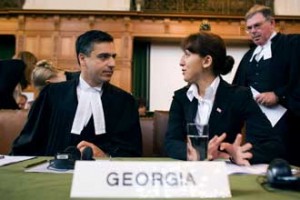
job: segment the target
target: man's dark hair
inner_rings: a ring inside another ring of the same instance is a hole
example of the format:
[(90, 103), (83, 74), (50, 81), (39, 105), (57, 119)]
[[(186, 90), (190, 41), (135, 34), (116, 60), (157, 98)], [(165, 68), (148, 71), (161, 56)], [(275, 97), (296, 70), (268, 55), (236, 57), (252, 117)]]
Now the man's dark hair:
[(113, 37), (109, 34), (105, 32), (98, 30), (92, 30), (88, 31), (79, 36), (76, 41), (76, 50), (77, 60), (80, 65), (78, 57), (79, 53), (89, 56), (91, 52), (93, 49), (95, 43), (109, 42), (113, 42)]

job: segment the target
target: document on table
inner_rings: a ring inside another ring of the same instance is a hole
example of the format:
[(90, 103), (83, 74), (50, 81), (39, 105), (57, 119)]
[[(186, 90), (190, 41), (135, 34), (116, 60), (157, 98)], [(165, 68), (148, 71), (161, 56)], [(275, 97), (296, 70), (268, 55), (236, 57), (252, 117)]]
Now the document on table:
[(247, 166), (241, 166), (228, 162), (226, 162), (227, 171), (228, 175), (233, 174), (248, 174), (263, 175), (267, 172), (268, 164), (258, 164)]
[[(271, 107), (267, 107), (260, 104), (258, 104), (262, 111), (266, 116), (271, 123), (273, 127), (276, 125), (276, 124), (285, 113), (287, 110), (287, 109), (279, 104), (275, 106)], [(254, 98), (256, 98), (257, 95), (260, 94), (259, 92), (252, 87), (250, 87)]]
[[(33, 163), (25, 167), (25, 172), (29, 172), (44, 173), (59, 173), (57, 174), (64, 173), (62, 174), (68, 173), (72, 173), (75, 171), (73, 170), (64, 170), (56, 169), (48, 167), (49, 165), (49, 161), (47, 160), (43, 160), (35, 163)], [(110, 160), (108, 160), (97, 160), (94, 162), (106, 162)]]
[(49, 161), (46, 161), (45, 159), (45, 161), (34, 163), (30, 166), (25, 167), (25, 172), (29, 172), (46, 173), (64, 173), (62, 174), (69, 173), (73, 173), (74, 170), (60, 170), (52, 169), (48, 167), (49, 165)]
[(35, 158), (35, 156), (12, 156), (4, 155), (0, 155), (0, 166), (3, 166), (19, 162)]
[[(228, 175), (235, 174), (254, 174), (258, 175), (265, 174), (267, 170), (268, 165), (266, 164), (259, 164), (248, 166), (240, 166), (232, 163), (228, 161), (226, 161), (226, 165), (227, 173)], [(25, 167), (25, 172), (45, 173), (64, 173), (62, 174), (68, 173), (72, 173), (75, 171), (73, 170), (58, 170), (49, 168), (49, 161), (45, 160), (43, 160), (38, 162), (30, 164), (30, 165)], [(94, 162), (108, 162), (108, 160), (98, 160)], [(149, 163), (151, 163), (150, 160)]]

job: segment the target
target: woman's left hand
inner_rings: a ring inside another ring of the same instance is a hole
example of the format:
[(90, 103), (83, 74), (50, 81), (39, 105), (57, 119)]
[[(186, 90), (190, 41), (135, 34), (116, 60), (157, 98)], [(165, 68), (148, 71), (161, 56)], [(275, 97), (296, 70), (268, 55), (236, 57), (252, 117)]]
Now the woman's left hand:
[(233, 144), (227, 143), (223, 143), (221, 144), (221, 148), (225, 150), (230, 155), (231, 159), (235, 164), (239, 165), (250, 166), (249, 158), (250, 159), (253, 157), (252, 153), (248, 151), (252, 148), (252, 145), (249, 143), (247, 143), (243, 145), (241, 145), (242, 139), (242, 135), (240, 134), (238, 134)]

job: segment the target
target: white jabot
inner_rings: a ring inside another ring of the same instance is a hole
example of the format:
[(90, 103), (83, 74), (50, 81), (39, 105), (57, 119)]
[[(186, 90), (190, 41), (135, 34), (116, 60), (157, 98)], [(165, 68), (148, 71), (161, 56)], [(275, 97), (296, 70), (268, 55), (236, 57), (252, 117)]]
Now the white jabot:
[(272, 58), (271, 43), (271, 39), (278, 33), (274, 32), (273, 32), (271, 36), (265, 45), (261, 46), (257, 46), (252, 55), (250, 59), (250, 61), (251, 63), (254, 57), (256, 61), (259, 61), (262, 57), (265, 60)]
[(196, 84), (192, 84), (186, 93), (189, 100), (192, 101), (194, 97), (195, 98), (198, 100), (198, 109), (196, 117), (194, 122), (197, 124), (207, 124), (209, 119), (210, 114), (212, 109), (216, 93), (218, 87), (220, 82), (220, 78), (218, 77), (215, 78), (215, 79), (208, 88), (206, 88), (204, 97), (199, 96), (198, 91), (198, 86), (197, 88)]
[(106, 133), (105, 122), (103, 107), (101, 99), (102, 92), (102, 88), (101, 86), (97, 87), (90, 87), (80, 76), (79, 84), (77, 87), (78, 100), (78, 104), (75, 116), (72, 127), (71, 133), (80, 135), (81, 132), (85, 126), (86, 126), (90, 119), (93, 114), (94, 127), (95, 129), (95, 134), (98, 135), (105, 133)]

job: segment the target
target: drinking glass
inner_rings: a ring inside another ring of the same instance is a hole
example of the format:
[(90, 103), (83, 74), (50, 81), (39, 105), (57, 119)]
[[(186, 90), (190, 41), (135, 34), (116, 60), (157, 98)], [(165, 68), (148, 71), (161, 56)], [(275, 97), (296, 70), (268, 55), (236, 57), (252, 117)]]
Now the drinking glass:
[(188, 160), (206, 160), (207, 158), (207, 150), (208, 146), (209, 134), (208, 124), (187, 123), (187, 135), (188, 143), (189, 143), (187, 147), (187, 156)]

